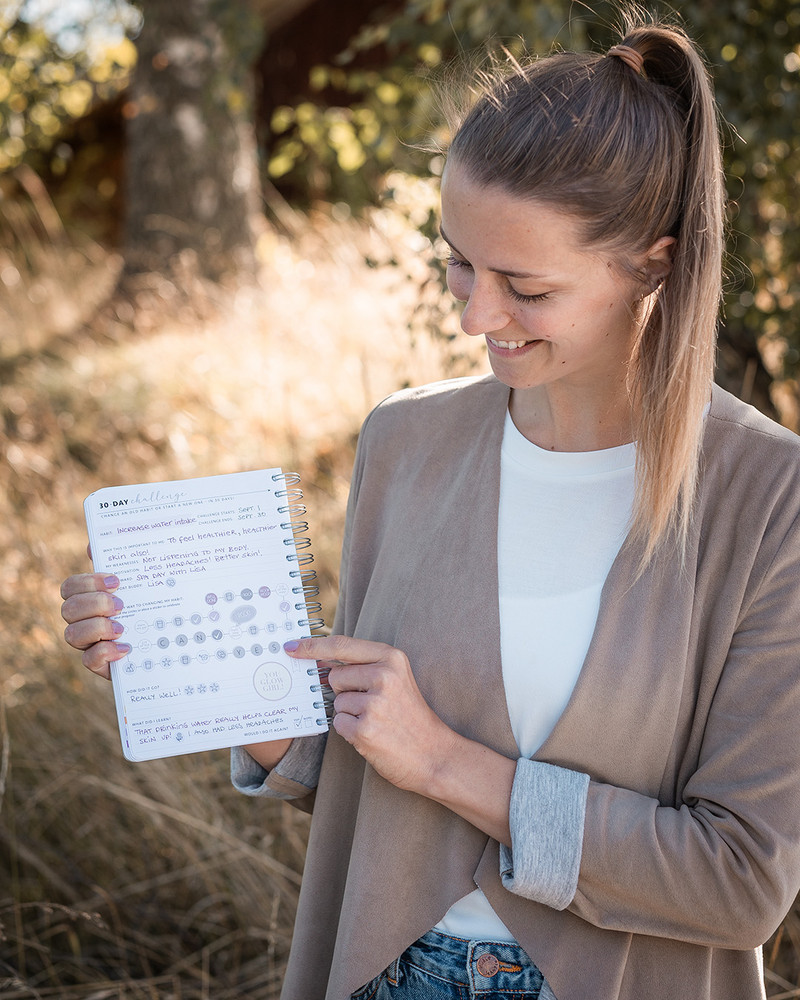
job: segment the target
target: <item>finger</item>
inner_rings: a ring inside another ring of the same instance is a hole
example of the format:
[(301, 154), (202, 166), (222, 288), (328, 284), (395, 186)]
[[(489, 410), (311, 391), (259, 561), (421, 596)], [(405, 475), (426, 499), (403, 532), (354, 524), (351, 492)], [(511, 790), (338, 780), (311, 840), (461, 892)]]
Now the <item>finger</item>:
[(98, 617), (109, 617), (119, 614), (124, 606), (122, 600), (116, 595), (104, 592), (98, 593), (78, 593), (68, 598), (62, 604), (61, 613), (64, 620), (70, 624), (82, 620)]
[(348, 691), (357, 691), (364, 692), (379, 688), (382, 676), (385, 672), (378, 666), (371, 664), (349, 664), (340, 662), (332, 665), (328, 671), (327, 678), (328, 685), (337, 693)]
[(111, 574), (94, 573), (92, 574), (77, 574), (69, 577), (61, 584), (61, 598), (67, 599), (77, 594), (99, 592), (111, 592), (119, 588), (120, 582), (116, 576)]
[(358, 719), (366, 710), (368, 702), (368, 696), (365, 692), (359, 691), (346, 691), (338, 694), (334, 700), (334, 710), (337, 715), (348, 715)]
[(349, 743), (355, 745), (358, 735), (359, 720), (348, 713), (335, 714), (331, 724), (335, 731)]
[(119, 660), (130, 652), (131, 648), (128, 644), (109, 642), (98, 642), (85, 651), (82, 658), (83, 664), (92, 672), (106, 679), (110, 679), (110, 663)]
[(383, 643), (337, 635), (330, 636), (314, 636), (284, 643), (284, 649), (291, 657), (338, 661), (343, 664), (352, 663), (366, 663), (375, 662), (384, 657), (393, 648)]
[[(368, 666), (364, 664), (351, 664), (341, 660), (317, 660), (316, 662), (318, 675), (322, 684), (330, 687), (332, 686), (329, 680), (330, 671), (335, 667), (342, 667), (351, 672), (356, 666)], [(364, 686), (357, 683), (355, 678), (351, 678), (352, 685), (360, 688)], [(348, 686), (342, 674), (342, 681), (341, 688)]]
[(65, 641), (74, 648), (81, 650), (86, 650), (97, 642), (117, 640), (125, 630), (120, 622), (104, 617), (96, 617), (69, 624), (64, 631)]

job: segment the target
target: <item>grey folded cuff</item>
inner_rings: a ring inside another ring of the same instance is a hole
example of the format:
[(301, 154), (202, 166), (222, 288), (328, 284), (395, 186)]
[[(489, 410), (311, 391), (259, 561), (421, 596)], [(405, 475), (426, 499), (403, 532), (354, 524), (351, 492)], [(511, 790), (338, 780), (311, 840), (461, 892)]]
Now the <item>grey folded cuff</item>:
[(237, 791), (250, 796), (263, 796), (288, 800), (307, 796), (316, 788), (327, 737), (327, 732), (322, 734), (294, 739), (284, 757), (271, 771), (267, 771), (252, 758), (243, 747), (231, 748), (231, 780)]
[(589, 781), (588, 775), (546, 763), (523, 758), (518, 761), (512, 791), (509, 818), (510, 822), (512, 847), (500, 846), (501, 877), (505, 888), (516, 894), (559, 910), (565, 909), (574, 897), (578, 882)]

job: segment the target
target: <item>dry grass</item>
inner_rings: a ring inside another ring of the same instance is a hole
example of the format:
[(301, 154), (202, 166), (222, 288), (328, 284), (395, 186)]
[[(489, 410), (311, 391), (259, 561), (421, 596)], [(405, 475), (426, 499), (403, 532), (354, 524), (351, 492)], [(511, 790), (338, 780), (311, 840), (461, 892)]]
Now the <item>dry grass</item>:
[[(276, 465), (298, 470), (304, 479), (327, 620), (331, 621), (343, 510), (357, 429), (370, 406), (398, 386), (474, 370), (475, 356), (456, 357), (454, 343), (406, 326), (422, 301), (452, 333), (456, 321), (420, 256), (415, 230), (398, 215), (384, 211), (371, 229), (322, 217), (296, 221), (294, 238), (263, 237), (264, 286), (221, 291), (199, 288), (189, 300), (162, 277), (143, 283), (136, 311), (127, 304), (102, 310), (120, 263), (94, 246), (71, 243), (33, 217), (6, 214), (1, 254), (0, 439), (6, 477), (0, 500), (0, 643), (0, 995), (5, 999), (118, 1000), (271, 1000), (279, 995), (303, 861), (308, 820), (284, 803), (245, 800), (230, 789), (224, 752), (130, 765), (122, 759), (109, 686), (86, 674), (61, 638), (57, 588), (65, 575), (88, 567), (80, 501), (89, 491), (116, 482), (150, 481)], [(800, 918), (793, 912), (768, 949), (770, 994), (799, 997)]]
[(40, 218), (5, 206), (1, 247), (0, 441), (5, 475), (0, 504), (0, 643), (0, 995), (4, 998), (215, 1000), (246, 996), (251, 1000), (277, 998), (287, 953), (304, 854), (307, 819), (283, 803), (246, 800), (230, 789), (225, 752), (129, 765), (121, 755), (109, 685), (88, 675), (62, 641), (58, 589), (62, 577), (88, 568), (81, 501), (93, 489), (116, 482), (150, 481), (278, 465), (301, 472), (304, 479), (327, 620), (332, 618), (343, 511), (358, 426), (370, 407), (397, 386), (472, 370), (472, 360), (454, 358), (451, 342), (408, 330), (407, 321), (423, 296), (434, 310), (444, 301), (419, 257), (415, 229), (390, 213), (380, 213), (371, 231), (355, 223), (334, 224), (324, 216), (298, 224), (293, 240), (267, 234), (262, 240), (263, 287), (202, 289), (189, 299), (158, 276), (142, 284), (137, 308), (102, 309), (120, 263), (91, 244), (78, 245), (43, 226)]

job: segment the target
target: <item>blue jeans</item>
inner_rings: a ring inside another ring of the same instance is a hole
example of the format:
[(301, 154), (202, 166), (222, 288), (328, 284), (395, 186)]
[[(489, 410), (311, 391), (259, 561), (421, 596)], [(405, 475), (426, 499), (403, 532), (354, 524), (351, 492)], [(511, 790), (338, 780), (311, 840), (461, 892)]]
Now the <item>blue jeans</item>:
[(519, 945), (502, 942), (468, 940), (430, 931), (407, 949), (390, 967), (351, 996), (351, 1000), (556, 1000), (542, 974)]

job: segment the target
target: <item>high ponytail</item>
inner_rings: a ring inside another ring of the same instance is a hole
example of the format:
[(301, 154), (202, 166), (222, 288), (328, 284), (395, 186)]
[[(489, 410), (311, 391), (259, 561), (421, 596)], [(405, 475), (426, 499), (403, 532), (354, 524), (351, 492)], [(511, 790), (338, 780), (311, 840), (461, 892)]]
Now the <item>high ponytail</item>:
[(628, 385), (637, 423), (637, 488), (630, 538), (643, 546), (643, 567), (669, 537), (685, 553), (698, 477), (703, 411), (710, 396), (721, 290), (724, 190), (717, 115), (711, 82), (700, 54), (682, 30), (638, 17), (628, 19), (620, 41), (621, 50), (608, 53), (561, 53), (483, 74), (478, 98), (456, 124), (448, 154), (475, 182), (563, 209), (582, 220), (584, 239), (628, 270), (663, 236), (675, 238), (672, 270), (653, 293), (645, 286), (647, 310), (631, 361)]
[(637, 454), (638, 492), (633, 532), (646, 540), (645, 552), (648, 558), (665, 531), (674, 530), (684, 550), (696, 490), (702, 433), (702, 411), (707, 403), (714, 369), (717, 325), (721, 293), (724, 203), (724, 184), (716, 107), (708, 74), (700, 56), (686, 36), (672, 29), (640, 27), (630, 29), (622, 41), (642, 54), (646, 79), (675, 96), (676, 108), (685, 127), (685, 156), (679, 213), (673, 234), (676, 239), (671, 272), (661, 288), (641, 335), (631, 367), (631, 383), (640, 405)]

